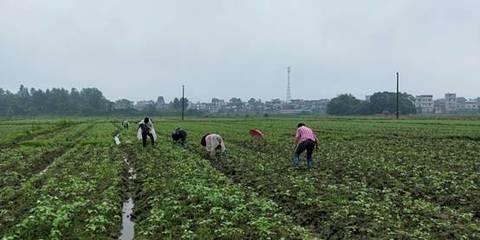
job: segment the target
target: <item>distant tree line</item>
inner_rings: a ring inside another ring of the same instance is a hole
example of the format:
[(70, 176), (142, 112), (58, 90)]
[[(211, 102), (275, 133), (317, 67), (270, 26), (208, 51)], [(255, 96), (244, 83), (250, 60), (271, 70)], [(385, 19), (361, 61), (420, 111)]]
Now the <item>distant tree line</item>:
[[(343, 94), (331, 99), (327, 107), (327, 113), (331, 115), (361, 115), (384, 114), (391, 114), (396, 113), (397, 99), (396, 93), (390, 92), (378, 92), (370, 96), (369, 100), (360, 100), (349, 94)], [(401, 93), (399, 96), (399, 110), (401, 114), (416, 114), (415, 99), (412, 95), (405, 93)]]
[(29, 89), (21, 85), (17, 93), (13, 93), (7, 90), (0, 89), (0, 116), (8, 116), (47, 115), (101, 115), (107, 113), (111, 110), (111, 102), (106, 99), (101, 91), (95, 88), (86, 88), (79, 90), (74, 88), (69, 91), (63, 88), (55, 88), (43, 90), (33, 88)]
[[(47, 115), (70, 116), (91, 116), (114, 115), (156, 115), (161, 114), (165, 115), (177, 113), (181, 110), (182, 99), (176, 98), (171, 102), (167, 104), (165, 109), (159, 109), (154, 106), (147, 106), (141, 110), (133, 109), (133, 101), (131, 108), (123, 109), (114, 109), (114, 103), (105, 98), (102, 92), (96, 88), (86, 88), (79, 90), (73, 88), (69, 90), (62, 88), (55, 88), (43, 90), (33, 88), (29, 89), (21, 85), (18, 92), (14, 93), (0, 88), (0, 116), (30, 116)], [(189, 110), (185, 113), (192, 115), (200, 113), (193, 110)], [(185, 105), (188, 106), (188, 99), (185, 99)], [(121, 101), (132, 102), (125, 99), (120, 100)]]

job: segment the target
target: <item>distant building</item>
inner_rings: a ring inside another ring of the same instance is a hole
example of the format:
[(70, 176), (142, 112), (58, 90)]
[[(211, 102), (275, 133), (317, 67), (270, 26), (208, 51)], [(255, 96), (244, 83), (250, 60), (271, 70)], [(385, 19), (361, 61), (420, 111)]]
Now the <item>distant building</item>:
[(129, 109), (133, 109), (134, 107), (133, 101), (130, 101), (126, 99), (121, 99), (116, 101), (115, 101), (113, 105), (113, 109), (118, 110)]
[(280, 111), (282, 108), (283, 104), (281, 100), (277, 98), (270, 101), (266, 101), (265, 103), (264, 110), (270, 112)]
[(454, 93), (448, 93), (446, 94), (445, 95), (445, 112), (448, 113), (453, 113), (457, 111), (457, 105), (456, 94)]
[(225, 107), (227, 105), (225, 101), (221, 99), (213, 98), (211, 101), (210, 112), (221, 112)]
[(286, 105), (285, 109), (296, 109), (298, 110), (303, 108), (305, 104), (305, 100), (299, 99), (293, 99)]
[(308, 100), (304, 101), (304, 106), (303, 108), (308, 111), (312, 112), (325, 114), (327, 111), (327, 107), (330, 101), (329, 99), (322, 99), (318, 100)]
[(456, 100), (456, 111), (457, 111), (461, 112), (465, 110), (467, 99), (464, 97), (457, 97)]
[(480, 102), (477, 100), (468, 100), (470, 101), (466, 101), (465, 104), (464, 110), (468, 112), (479, 112), (480, 110)]
[(207, 103), (198, 102), (194, 104), (194, 109), (200, 111), (210, 112), (210, 108), (211, 104)]
[(415, 103), (416, 108), (418, 113), (427, 114), (435, 113), (434, 112), (435, 108), (434, 107), (433, 95), (418, 95), (420, 96), (416, 96)]
[(445, 100), (446, 99), (438, 99), (434, 101), (434, 113), (437, 114), (442, 114), (446, 113)]
[(143, 101), (138, 101), (135, 105), (135, 109), (139, 110), (143, 110), (150, 106), (155, 106), (155, 102), (151, 100), (145, 101), (145, 100)]

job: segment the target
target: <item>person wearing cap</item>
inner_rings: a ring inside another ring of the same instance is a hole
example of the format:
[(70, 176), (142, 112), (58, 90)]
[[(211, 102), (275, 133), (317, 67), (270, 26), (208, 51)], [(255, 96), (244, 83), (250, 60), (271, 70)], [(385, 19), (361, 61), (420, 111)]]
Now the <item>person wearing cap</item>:
[(264, 136), (263, 132), (259, 129), (255, 128), (256, 129), (251, 129), (249, 132), (249, 134), (253, 137), (257, 139), (263, 139), (264, 137)]
[(171, 135), (172, 139), (173, 142), (176, 143), (180, 144), (181, 146), (185, 147), (187, 142), (186, 137), (187, 139), (187, 132), (184, 130), (180, 128), (176, 128), (172, 133)]
[(213, 133), (208, 133), (202, 137), (201, 141), (201, 145), (205, 147), (207, 152), (209, 153), (210, 158), (214, 158), (216, 155), (217, 151), (220, 151), (220, 153), (224, 153), (226, 149), (223, 139), (220, 135)]
[(313, 165), (313, 161), (312, 157), (314, 149), (318, 147), (318, 139), (315, 133), (304, 123), (298, 123), (297, 128), (295, 139), (295, 143), (296, 147), (294, 155), (292, 161), (294, 168), (299, 168), (300, 156), (306, 150), (307, 168), (311, 169)]

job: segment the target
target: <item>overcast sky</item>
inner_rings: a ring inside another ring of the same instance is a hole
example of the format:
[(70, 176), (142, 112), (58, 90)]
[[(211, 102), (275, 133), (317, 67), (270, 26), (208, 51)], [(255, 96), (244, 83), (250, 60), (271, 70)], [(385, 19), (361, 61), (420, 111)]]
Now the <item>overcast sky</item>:
[(395, 71), (401, 73), (401, 90), (414, 94), (434, 94), (436, 98), (448, 91), (467, 97), (480, 97), (480, 0), (474, 0), (342, 0), (334, 1), (312, 0), (190, 0), (152, 1), (94, 0), (0, 0), (0, 88), (8, 89), (16, 92), (20, 84), (41, 89), (56, 87), (72, 88), (97, 87), (112, 101), (124, 97), (132, 100), (153, 99), (162, 94), (168, 100), (181, 94), (181, 85), (185, 83), (187, 96), (195, 101), (209, 101), (213, 96), (228, 99), (236, 95), (244, 100), (251, 97), (267, 100), (273, 98), (286, 98), (286, 66), (292, 66), (292, 97), (308, 99), (332, 98), (341, 93), (351, 93), (360, 98), (375, 91), (395, 91)]

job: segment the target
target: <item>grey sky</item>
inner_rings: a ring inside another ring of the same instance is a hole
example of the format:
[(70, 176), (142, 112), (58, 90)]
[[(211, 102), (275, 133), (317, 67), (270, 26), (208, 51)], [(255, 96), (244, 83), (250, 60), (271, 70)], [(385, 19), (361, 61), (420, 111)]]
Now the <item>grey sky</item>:
[(245, 100), (250, 97), (264, 99), (285, 98), (286, 86), (286, 66), (292, 66), (292, 97), (309, 99), (330, 98), (342, 93), (351, 93), (362, 99), (367, 94), (381, 90), (395, 90), (394, 73), (400, 71), (402, 80), (401, 89), (414, 94), (434, 93), (436, 98), (448, 91), (467, 97), (480, 97), (480, 0), (361, 0), (322, 1), (318, 0), (215, 0), (127, 1), (113, 0), (0, 0), (0, 87), (16, 91), (20, 84), (37, 88), (66, 87), (99, 87), (110, 100), (126, 97), (133, 100), (154, 99), (161, 94), (169, 100), (179, 95), (182, 83), (186, 85), (189, 99), (207, 101), (213, 96), (224, 98), (238, 96)]

